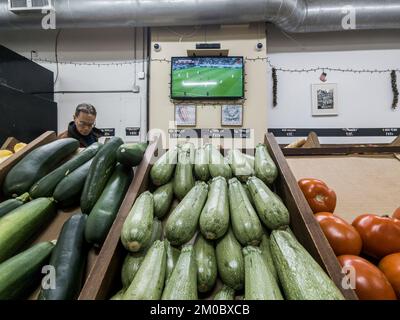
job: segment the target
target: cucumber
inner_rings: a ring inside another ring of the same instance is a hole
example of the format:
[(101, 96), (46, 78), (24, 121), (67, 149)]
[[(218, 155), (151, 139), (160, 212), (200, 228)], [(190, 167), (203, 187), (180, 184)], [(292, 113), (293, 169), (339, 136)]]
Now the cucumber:
[(13, 210), (21, 206), (28, 201), (29, 201), (29, 193), (25, 193), (20, 196), (16, 198), (12, 199), (9, 199), (0, 203), (0, 218)]
[(216, 255), (218, 270), (220, 277), (224, 284), (236, 290), (239, 290), (243, 288), (244, 280), (244, 262), (241, 245), (239, 243), (236, 239), (231, 229), (228, 230), (224, 237), (218, 240), (216, 246)]
[(215, 300), (235, 300), (235, 291), (231, 288), (229, 286), (223, 285), (221, 289), (215, 294), (214, 299)]
[(85, 182), (87, 176), (93, 159), (91, 159), (83, 165), (75, 170), (70, 174), (62, 179), (56, 187), (54, 191), (53, 197), (57, 203), (58, 207), (64, 208), (78, 206), (80, 201), (80, 199)]
[(133, 252), (137, 252), (143, 249), (147, 245), (151, 238), (152, 232), (154, 214), (153, 211), (154, 206), (152, 193), (146, 191), (137, 198), (124, 223), (122, 228), (121, 237), (121, 242), (128, 251)]
[(159, 218), (162, 218), (168, 213), (172, 203), (174, 196), (173, 188), (173, 184), (174, 183), (171, 182), (159, 187), (155, 190), (153, 194), (154, 202), (154, 215)]
[(286, 226), (290, 224), (289, 212), (286, 207), (283, 203), (281, 199), (266, 186), (259, 178), (255, 177), (250, 177), (247, 182), (248, 187), (252, 198), (253, 198), (257, 212), (260, 218), (265, 225), (271, 230), (277, 229), (283, 226)]
[(207, 197), (208, 187), (205, 182), (198, 182), (172, 212), (168, 218), (165, 227), (165, 231), (166, 237), (170, 242), (173, 245), (179, 246), (189, 241), (195, 234), (201, 212)]
[(152, 231), (151, 236), (149, 241), (145, 243), (142, 250), (145, 251), (146, 251), (152, 246), (155, 241), (160, 240), (161, 240), (163, 231), (162, 229), (162, 225), (161, 221), (156, 218), (153, 219)]
[(138, 165), (139, 165), (143, 158), (145, 152), (147, 148), (147, 143), (131, 143), (127, 144), (124, 144), (119, 147), (117, 151), (117, 161), (122, 164), (128, 167), (134, 167)]
[(123, 287), (126, 290), (132, 282), (133, 279), (139, 269), (140, 266), (144, 258), (145, 254), (145, 252), (140, 252), (138, 253), (128, 253), (125, 258), (123, 264), (121, 272), (121, 279)]
[(254, 166), (255, 170), (255, 175), (265, 183), (270, 185), (274, 182), (278, 175), (278, 171), (276, 165), (270, 156), (265, 145), (261, 144), (256, 145), (255, 158), (255, 162)]
[(55, 281), (56, 286), (52, 288), (41, 289), (39, 296), (39, 300), (70, 300), (77, 299), (83, 283), (87, 254), (87, 250), (84, 237), (84, 233), (87, 216), (82, 214), (76, 214), (67, 220), (63, 226), (55, 247), (52, 252), (49, 265), (54, 267), (55, 271)]
[(97, 152), (98, 152), (102, 145), (99, 143), (94, 143), (84, 150), (75, 156), (70, 160), (66, 162), (59, 167), (48, 174), (35, 183), (30, 189), (29, 193), (32, 198), (47, 197), (51, 197), (57, 185), (63, 178), (67, 176), (76, 169), (94, 157)]
[(26, 243), (34, 235), (52, 218), (56, 215), (56, 207), (54, 201), (48, 198), (40, 198), (31, 201), (16, 209), (0, 219), (0, 263), (15, 255)]
[(237, 177), (241, 182), (243, 182), (247, 181), (248, 177), (254, 175), (254, 170), (242, 152), (236, 149), (232, 150), (229, 150), (228, 152), (231, 163), (230, 166), (231, 166), (233, 175)]
[(178, 151), (178, 162), (176, 166), (173, 185), (174, 185), (174, 193), (177, 199), (182, 200), (186, 195), (193, 187), (195, 182), (192, 171), (193, 171), (193, 166), (190, 162), (190, 149), (184, 150), (186, 149), (182, 149)]
[(166, 283), (168, 282), (171, 275), (178, 260), (180, 253), (181, 252), (177, 249), (171, 246), (168, 240), (164, 240), (166, 247), (167, 262), (166, 271)]
[(265, 262), (269, 270), (272, 274), (277, 282), (279, 281), (278, 275), (274, 263), (272, 256), (270, 244), (270, 239), (269, 235), (264, 233), (260, 245), (260, 249), (262, 253)]
[(73, 154), (79, 147), (79, 142), (75, 139), (71, 138), (67, 138), (54, 141), (50, 143), (37, 148), (28, 154), (13, 167), (8, 173), (5, 178), (3, 186), (3, 192), (6, 197), (15, 197), (29, 191), (32, 185), (50, 172), (58, 166), (62, 160)]
[(195, 257), (197, 269), (197, 287), (199, 292), (207, 292), (211, 290), (214, 286), (216, 282), (217, 276), (217, 265), (216, 261), (215, 250), (213, 244), (207, 240), (203, 238), (199, 232), (194, 247)]
[(91, 211), (86, 224), (85, 231), (85, 238), (87, 242), (93, 244), (97, 247), (101, 247), (108, 234), (126, 194), (133, 177), (133, 171), (131, 167), (126, 167), (118, 163), (112, 175), (108, 181), (100, 197)]
[(82, 212), (88, 214), (90, 213), (104, 189), (113, 171), (116, 164), (116, 152), (119, 146), (123, 144), (122, 138), (117, 137), (113, 137), (110, 141), (105, 144), (97, 153), (94, 157), (87, 176), (82, 193), (80, 204)]
[(209, 191), (207, 201), (200, 215), (200, 228), (201, 232), (206, 239), (214, 240), (220, 238), (225, 234), (229, 226), (229, 211), (228, 190), (226, 180), (222, 177), (217, 177), (212, 180)]
[(119, 291), (114, 295), (109, 299), (111, 300), (123, 300), (123, 296), (125, 292), (122, 288), (120, 291)]
[(283, 300), (283, 297), (281, 293), (277, 282), (264, 260), (261, 250), (252, 246), (246, 246), (243, 250), (245, 265), (245, 300)]
[(6, 261), (0, 264), (0, 300), (4, 300), (21, 299), (26, 297), (30, 290), (40, 283), (41, 268), (45, 265), (53, 249), (54, 245), (52, 242), (43, 242), (37, 244)]
[(209, 156), (209, 170), (211, 177), (215, 178), (213, 177), (221, 176), (228, 180), (232, 177), (232, 173), (231, 169), (229, 165), (222, 155), (213, 145), (209, 144), (208, 143), (205, 147), (207, 152)]
[(187, 245), (182, 248), (180, 255), (175, 267), (169, 280), (164, 289), (162, 296), (162, 300), (198, 300), (197, 287), (197, 275), (196, 264), (193, 247), (192, 245)]
[(204, 147), (199, 147), (195, 152), (195, 161), (194, 170), (196, 177), (200, 180), (204, 181), (208, 181), (210, 177), (209, 168), (209, 155), (207, 151), (206, 151)]
[(171, 179), (173, 175), (177, 161), (177, 149), (174, 148), (168, 151), (157, 160), (152, 167), (150, 171), (150, 176), (151, 180), (155, 186), (160, 186), (168, 183)]
[(231, 217), (232, 228), (236, 238), (237, 238), (242, 245), (252, 245), (257, 246), (261, 241), (263, 231), (261, 223), (247, 196), (243, 187), (236, 177), (229, 180), (229, 198)]
[(334, 283), (319, 265), (306, 250), (297, 240), (292, 233), (289, 228), (282, 230), (274, 230), (271, 234), (271, 251), (283, 291), (287, 299), (292, 300), (343, 300), (344, 297)]
[(123, 300), (159, 300), (162, 294), (165, 279), (166, 267), (166, 251), (164, 242), (157, 240), (152, 246), (147, 253), (143, 261), (132, 282), (124, 294)]

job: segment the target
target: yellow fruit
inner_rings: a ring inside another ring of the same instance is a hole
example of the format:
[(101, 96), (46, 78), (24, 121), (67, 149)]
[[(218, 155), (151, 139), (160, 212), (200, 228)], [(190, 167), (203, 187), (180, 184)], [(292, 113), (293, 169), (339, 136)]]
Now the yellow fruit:
[(0, 158), (11, 156), (13, 153), (12, 151), (6, 150), (0, 150)]
[(26, 146), (28, 144), (22, 143), (18, 143), (14, 146), (14, 150), (15, 154), (17, 152)]

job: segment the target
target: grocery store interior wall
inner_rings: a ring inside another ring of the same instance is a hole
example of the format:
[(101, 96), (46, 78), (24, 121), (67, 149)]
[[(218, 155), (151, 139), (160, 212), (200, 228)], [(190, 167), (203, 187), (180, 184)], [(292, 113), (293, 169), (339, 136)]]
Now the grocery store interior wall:
[[(393, 111), (391, 107), (393, 98), (390, 74), (355, 74), (349, 73), (327, 72), (327, 83), (336, 83), (338, 87), (338, 98), (339, 116), (312, 117), (311, 112), (311, 85), (323, 83), (319, 80), (321, 72), (309, 73), (286, 73), (278, 72), (278, 106), (273, 108), (271, 94), (268, 100), (268, 116), (267, 121), (270, 128), (400, 128), (400, 110)], [(384, 31), (373, 31), (309, 34), (285, 34), (275, 27), (268, 26), (268, 51), (272, 64), (281, 67), (299, 69), (322, 66), (358, 69), (391, 69), (400, 67), (400, 30)], [(324, 137), (320, 139), (323, 143), (366, 143), (391, 142), (394, 137)], [(278, 142), (285, 143), (293, 142), (294, 138), (280, 138)], [(269, 80), (269, 91), (272, 91), (272, 81)], [(271, 79), (271, 72), (269, 68), (267, 79)]]
[[(149, 123), (150, 129), (159, 128), (165, 135), (165, 141), (168, 136), (168, 129), (175, 128), (174, 121), (174, 105), (170, 98), (170, 79), (171, 67), (169, 63), (152, 61), (156, 59), (169, 59), (174, 56), (188, 56), (187, 50), (194, 50), (197, 43), (221, 43), (221, 49), (229, 49), (229, 56), (241, 56), (250, 58), (261, 57), (266, 57), (266, 40), (264, 28), (264, 24), (257, 24), (253, 25), (223, 26), (168, 28), (152, 28), (151, 43), (150, 90), (150, 98)], [(255, 142), (262, 141), (266, 127), (267, 81), (267, 68), (266, 61), (259, 60), (245, 62), (245, 98), (243, 109), (243, 128), (249, 128), (254, 129), (254, 139), (234, 139), (237, 141), (226, 139), (219, 141), (213, 140), (213, 142), (225, 145), (246, 143), (247, 147), (252, 148)], [(205, 104), (197, 107), (197, 124), (195, 128), (214, 129), (221, 128), (221, 106), (209, 105)], [(161, 51), (157, 52), (152, 48), (155, 43), (161, 44)], [(263, 43), (263, 50), (260, 52), (255, 49), (258, 42)]]
[[(55, 86), (55, 91), (132, 91), (130, 92), (118, 93), (79, 93), (55, 94), (55, 99), (58, 104), (58, 127), (60, 132), (64, 131), (67, 127), (68, 122), (72, 120), (72, 115), (77, 104), (84, 102), (93, 104), (98, 109), (97, 128), (116, 128), (116, 135), (123, 137), (127, 141), (145, 140), (147, 131), (147, 80), (136, 78), (136, 85), (141, 89), (139, 93), (132, 93), (135, 80), (135, 64), (111, 65), (106, 66), (65, 64), (61, 63), (58, 66), (58, 76)], [(108, 63), (116, 63), (133, 61), (135, 57), (135, 29), (86, 29), (70, 30), (62, 30), (58, 39), (58, 58), (59, 62)], [(22, 55), (31, 58), (31, 50), (37, 51), (33, 57), (55, 61), (55, 41), (58, 31), (0, 31), (0, 43)], [(143, 44), (143, 29), (137, 29), (136, 40), (136, 73), (147, 70), (147, 66), (143, 61)], [(140, 136), (126, 136), (125, 127), (141, 127)], [(56, 79), (57, 67), (55, 63), (41, 63), (40, 64), (53, 71)]]

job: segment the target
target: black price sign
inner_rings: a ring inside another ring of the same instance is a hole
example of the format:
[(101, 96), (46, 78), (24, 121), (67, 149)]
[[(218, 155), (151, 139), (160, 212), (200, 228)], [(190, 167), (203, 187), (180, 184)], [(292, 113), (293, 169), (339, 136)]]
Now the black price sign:
[(140, 127), (127, 127), (125, 128), (126, 136), (139, 136), (140, 134)]
[(99, 130), (101, 131), (103, 136), (106, 137), (111, 137), (115, 136), (115, 128), (100, 128)]

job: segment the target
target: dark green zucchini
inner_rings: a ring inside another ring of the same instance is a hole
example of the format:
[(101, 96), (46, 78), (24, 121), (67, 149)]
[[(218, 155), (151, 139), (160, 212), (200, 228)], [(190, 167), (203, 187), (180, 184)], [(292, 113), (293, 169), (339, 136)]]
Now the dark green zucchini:
[(89, 170), (81, 196), (81, 209), (83, 213), (89, 214), (98, 200), (114, 170), (117, 161), (116, 158), (116, 152), (119, 146), (123, 144), (122, 138), (114, 137), (104, 145), (94, 158)]
[(0, 217), (4, 216), (5, 215), (15, 209), (21, 206), (28, 201), (29, 201), (29, 193), (24, 193), (24, 194), (18, 197), (13, 199), (9, 199), (0, 203)]
[(56, 284), (54, 288), (42, 288), (39, 295), (39, 300), (70, 300), (77, 299), (83, 283), (87, 253), (84, 237), (84, 233), (87, 216), (83, 214), (76, 214), (67, 220), (63, 226), (55, 247), (51, 255), (49, 266), (54, 267)]
[(136, 143), (134, 144), (124, 144), (119, 147), (117, 151), (117, 161), (122, 164), (129, 167), (133, 167), (139, 165), (143, 158), (145, 152), (147, 148), (147, 143)]
[(6, 197), (15, 197), (21, 195), (29, 190), (33, 184), (53, 170), (66, 158), (74, 153), (79, 147), (79, 143), (76, 139), (70, 138), (57, 140), (43, 146), (39, 147), (28, 154), (9, 171), (4, 181), (3, 190)]

